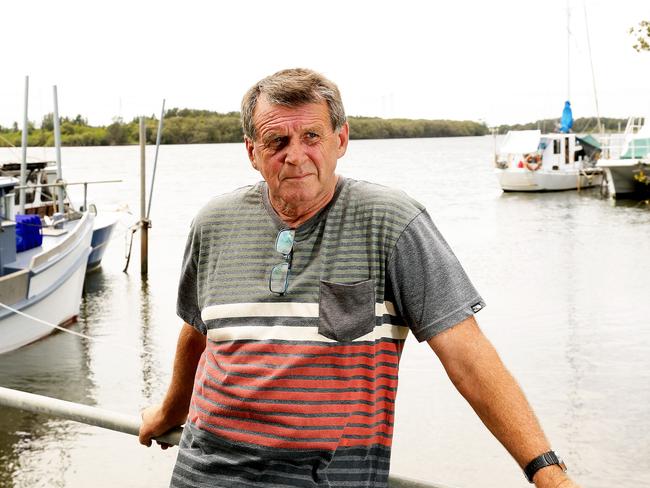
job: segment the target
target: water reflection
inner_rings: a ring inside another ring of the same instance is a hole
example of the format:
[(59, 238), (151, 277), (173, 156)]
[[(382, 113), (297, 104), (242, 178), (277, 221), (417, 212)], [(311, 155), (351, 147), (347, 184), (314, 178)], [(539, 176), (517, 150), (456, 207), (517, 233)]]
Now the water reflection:
[[(0, 487), (25, 486), (63, 486), (63, 474), (71, 463), (64, 445), (74, 441), (79, 434), (79, 427), (74, 423), (39, 414), (33, 414), (10, 408), (0, 407)], [(94, 405), (92, 392), (95, 386), (90, 373), (88, 352), (81, 338), (59, 332), (33, 344), (0, 356), (0, 385), (5, 387), (79, 403)], [(54, 456), (58, 461), (52, 464), (44, 463), (35, 470), (32, 466)], [(83, 324), (77, 324), (71, 328), (80, 332)]]
[(140, 296), (141, 303), (140, 310), (140, 319), (141, 329), (140, 333), (141, 347), (140, 359), (142, 363), (142, 395), (148, 402), (152, 401), (153, 393), (160, 382), (160, 371), (156, 366), (153, 359), (154, 346), (151, 337), (152, 332), (151, 327), (151, 298), (147, 277), (142, 277), (141, 281)]

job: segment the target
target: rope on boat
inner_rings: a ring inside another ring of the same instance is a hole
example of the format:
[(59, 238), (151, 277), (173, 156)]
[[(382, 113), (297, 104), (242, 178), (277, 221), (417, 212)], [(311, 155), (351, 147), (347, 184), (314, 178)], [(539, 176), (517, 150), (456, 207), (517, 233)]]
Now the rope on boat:
[(52, 328), (93, 342), (106, 344), (142, 354), (154, 354), (154, 351), (149, 350), (146, 345), (142, 350), (129, 346), (112, 342), (98, 338), (89, 336), (66, 328), (49, 322), (21, 311), (1, 302), (0, 303), (0, 307), (1, 307), (11, 312)]
[[(139, 432), (141, 421), (139, 417), (119, 413), (86, 405), (56, 399), (49, 397), (6, 388), (0, 386), (0, 405), (36, 413), (50, 415), (94, 426), (137, 436)], [(444, 486), (397, 476), (391, 475), (389, 481), (389, 488), (445, 488)], [(157, 441), (173, 445), (179, 445), (182, 430), (180, 426), (154, 439)]]

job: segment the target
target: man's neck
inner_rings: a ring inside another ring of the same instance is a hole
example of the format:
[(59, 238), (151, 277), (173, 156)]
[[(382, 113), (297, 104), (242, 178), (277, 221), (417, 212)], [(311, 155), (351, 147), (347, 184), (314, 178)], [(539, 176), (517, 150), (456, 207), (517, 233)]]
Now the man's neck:
[[(333, 198), (336, 192), (337, 185), (335, 184), (333, 188), (322, 195), (320, 198), (305, 205), (291, 205), (281, 199), (275, 199), (269, 192), (269, 201), (272, 207), (281, 220), (290, 228), (296, 228), (309, 220), (329, 204)], [(338, 182), (338, 175), (335, 181)]]

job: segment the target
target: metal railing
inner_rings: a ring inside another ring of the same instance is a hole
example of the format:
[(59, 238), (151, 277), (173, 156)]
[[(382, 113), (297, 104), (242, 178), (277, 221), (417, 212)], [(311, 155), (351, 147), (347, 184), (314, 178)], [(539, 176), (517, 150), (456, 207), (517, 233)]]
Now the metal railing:
[(26, 184), (28, 185), (14, 187), (18, 190), (27, 189), (33, 189), (47, 187), (64, 188), (68, 186), (83, 185), (84, 187), (83, 209), (86, 210), (87, 208), (87, 188), (89, 184), (119, 183), (123, 180), (102, 180), (98, 181), (72, 182), (59, 181), (52, 183)]
[[(45, 414), (136, 436), (138, 435), (141, 422), (140, 417), (127, 415), (99, 408), (21, 391), (0, 387), (0, 405), (40, 414)], [(399, 476), (391, 475), (389, 481), (389, 488), (450, 488), (445, 486), (407, 478)], [(154, 440), (174, 445), (179, 445), (182, 429), (178, 427)]]

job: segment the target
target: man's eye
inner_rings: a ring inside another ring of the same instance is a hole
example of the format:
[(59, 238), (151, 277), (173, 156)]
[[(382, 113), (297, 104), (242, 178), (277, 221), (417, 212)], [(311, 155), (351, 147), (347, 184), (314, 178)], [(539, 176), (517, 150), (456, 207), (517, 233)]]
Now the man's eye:
[(309, 140), (315, 140), (319, 138), (319, 134), (318, 134), (314, 132), (309, 132), (307, 133), (306, 134), (306, 139)]
[(277, 149), (281, 148), (284, 144), (285, 142), (285, 138), (280, 136), (274, 138), (269, 141), (268, 146), (273, 149)]

